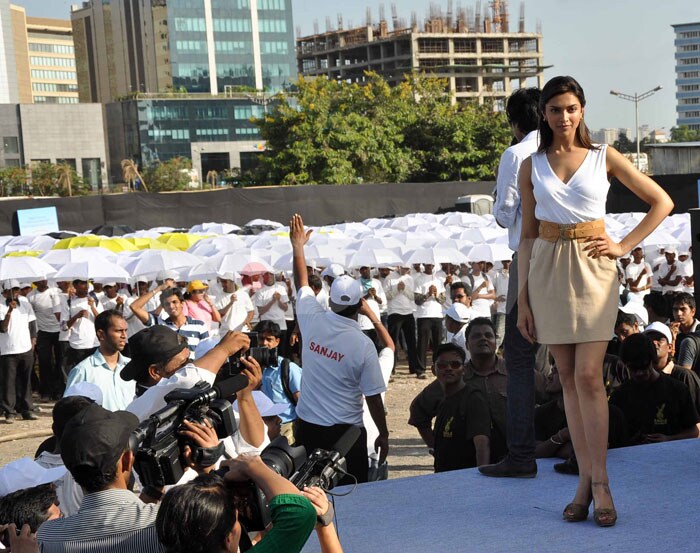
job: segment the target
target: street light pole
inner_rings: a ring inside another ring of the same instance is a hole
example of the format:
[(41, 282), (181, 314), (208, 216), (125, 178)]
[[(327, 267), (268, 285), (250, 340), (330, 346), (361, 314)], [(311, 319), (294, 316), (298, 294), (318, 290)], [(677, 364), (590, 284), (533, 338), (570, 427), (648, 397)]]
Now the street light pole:
[(641, 94), (634, 93), (634, 95), (626, 94), (613, 90), (609, 93), (622, 99), (634, 102), (635, 106), (635, 117), (636, 139), (636, 147), (637, 155), (636, 160), (637, 169), (641, 171), (640, 146), (639, 108), (639, 102), (651, 96), (655, 93), (662, 89), (661, 85)]

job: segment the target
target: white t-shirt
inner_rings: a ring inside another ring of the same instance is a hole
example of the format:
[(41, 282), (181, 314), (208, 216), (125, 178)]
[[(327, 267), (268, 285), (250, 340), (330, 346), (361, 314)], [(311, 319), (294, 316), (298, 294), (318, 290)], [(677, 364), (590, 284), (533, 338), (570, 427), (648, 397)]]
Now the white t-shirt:
[[(366, 315), (359, 314), (357, 321), (363, 331), (370, 330), (374, 330), (374, 325), (370, 319)], [(380, 309), (379, 305), (376, 300), (372, 299), (367, 299), (366, 302), (368, 306), (379, 320), (380, 316)]]
[[(367, 442), (368, 456), (372, 456), (376, 455), (374, 448), (374, 443), (379, 434), (379, 432), (372, 418), (365, 400), (363, 400), (363, 424), (367, 432)], [(383, 348), (378, 355), (380, 367), (385, 386), (388, 386), (389, 381), (394, 364), (394, 352), (388, 348)], [(384, 400), (384, 393), (382, 397)]]
[[(507, 297), (509, 281), (509, 274), (500, 270), (495, 272), (493, 282), (497, 298), (495, 301), (496, 305), (496, 313), (502, 314), (506, 314)], [(502, 301), (498, 301), (498, 297), (503, 296), (506, 298)]]
[[(380, 318), (383, 311), (383, 307), (386, 308), (387, 302), (387, 298), (381, 282), (375, 278), (370, 278), (370, 284), (364, 288), (363, 293), (365, 293), (370, 287), (375, 289), (377, 297), (381, 300), (381, 304), (373, 299), (366, 300), (368, 304), (376, 316)], [(358, 322), (363, 330), (369, 330), (373, 329), (373, 325), (368, 317), (360, 314), (358, 317)]]
[(54, 309), (54, 315), (59, 317), (56, 319), (59, 323), (59, 341), (68, 341), (70, 333), (69, 329), (63, 327), (60, 322), (61, 318), (61, 313), (63, 304), (68, 298), (68, 294), (61, 292), (59, 294), (59, 301), (58, 305)]
[(665, 275), (661, 275), (661, 268), (662, 264), (665, 264), (665, 256), (659, 256), (651, 262), (652, 272), (652, 291), (658, 292), (662, 292), (662, 287), (658, 282), (660, 277)]
[(244, 290), (240, 289), (233, 293), (223, 293), (217, 297), (213, 307), (220, 311), (228, 307), (232, 297), (235, 293), (236, 299), (223, 317), (220, 326), (222, 333), (229, 331), (243, 331), (249, 328), (244, 325), (250, 311), (254, 311), (254, 307), (248, 293)]
[[(472, 301), (472, 309), (474, 313), (474, 317), (491, 317), (491, 306), (494, 302), (494, 300), (486, 299), (476, 299)], [(472, 292), (476, 293), (477, 289), (486, 281), (486, 285), (479, 291), (479, 294), (485, 294), (494, 292), (495, 290), (492, 280), (488, 276), (481, 272), (479, 275), (472, 275), (473, 281), (473, 288)]]
[[(133, 302), (137, 300), (140, 296), (131, 296), (125, 299), (123, 314), (128, 324), (127, 335), (129, 338), (143, 329), (147, 328), (133, 313), (130, 307)], [(143, 307), (144, 310), (149, 313), (155, 311), (160, 305), (160, 291), (150, 299), (146, 303)]]
[[(62, 298), (61, 307), (61, 326), (68, 329), (67, 322), (81, 311), (86, 310), (88, 314), (87, 317), (79, 317), (69, 330), (69, 335), (68, 339), (70, 347), (74, 349), (87, 349), (100, 346), (96, 334), (94, 324), (95, 317), (88, 301), (89, 296), (82, 298), (74, 297), (69, 299), (67, 295)], [(103, 311), (101, 303), (97, 301), (94, 307), (98, 314)]]
[[(440, 278), (435, 275), (430, 275), (423, 273), (414, 277), (415, 287), (415, 293), (427, 296), (430, 287), (435, 286), (437, 290), (437, 295), (445, 294), (444, 278)], [(417, 318), (441, 318), (443, 314), (443, 307), (434, 296), (429, 296), (421, 305), (417, 305), (415, 316)]]
[[(658, 271), (659, 277), (665, 277), (669, 272), (674, 265), (675, 267), (675, 272), (669, 277), (672, 281), (678, 277), (690, 276), (686, 274), (687, 270), (686, 265), (676, 259), (673, 264), (669, 265), (666, 260), (660, 264)], [(684, 286), (683, 285), (682, 278), (675, 286), (665, 285), (662, 288), (663, 293), (678, 292), (683, 291)]]
[(104, 310), (112, 310), (117, 308), (117, 300), (120, 296), (124, 301), (124, 305), (128, 297), (127, 295), (122, 293), (118, 293), (114, 298), (108, 298), (104, 293), (100, 298), (100, 302)]
[[(638, 264), (632, 261), (628, 264), (625, 270), (625, 279), (635, 281), (637, 280), (644, 269), (646, 269), (646, 275), (641, 278), (637, 286), (641, 288), (647, 286), (651, 286), (652, 280), (652, 270), (648, 263), (643, 260)], [(631, 299), (642, 300), (644, 296), (650, 293), (650, 288), (640, 292), (634, 292), (630, 291), (629, 295)]]
[[(414, 278), (407, 274), (402, 276), (397, 276), (393, 278), (388, 278), (386, 283), (387, 305), (388, 314), (409, 315), (413, 314), (416, 309), (414, 290)], [(399, 283), (404, 283), (404, 289), (399, 291), (398, 287)]]
[(332, 312), (323, 310), (310, 287), (303, 287), (297, 293), (297, 317), (303, 341), (302, 361), (304, 371), (300, 398), (296, 410), (298, 417), (307, 422), (323, 426), (342, 424), (362, 425), (363, 396), (373, 396), (386, 391), (375, 346), (369, 338), (363, 334), (357, 322)]
[(265, 306), (273, 300), (273, 296), (277, 291), (280, 295), (280, 301), (284, 303), (289, 303), (289, 299), (287, 293), (286, 286), (282, 284), (274, 284), (271, 286), (264, 286), (253, 296), (253, 302), (258, 311), (260, 321), (267, 320), (273, 321), (279, 325), (281, 330), (287, 330), (286, 319), (286, 311), (280, 308), (279, 302), (275, 301), (271, 307), (264, 313), (260, 315), (260, 308)]
[(683, 291), (692, 294), (694, 293), (694, 285), (687, 286), (686, 282), (688, 278), (692, 278), (694, 273), (692, 258), (690, 258), (685, 261), (680, 261), (676, 262), (683, 265), (683, 269), (684, 277), (682, 281), (683, 285)]
[[(26, 353), (32, 349), (31, 337), (29, 327), (29, 323), (36, 320), (34, 312), (31, 305), (25, 297), (20, 297), (16, 300), (17, 306), (12, 312), (7, 330), (8, 331), (0, 333), (0, 355), (6, 355)], [(0, 320), (5, 320), (9, 309), (3, 296), (0, 306)]]
[(60, 309), (60, 289), (53, 287), (50, 287), (40, 293), (36, 288), (28, 294), (27, 298), (34, 310), (39, 331), (55, 333), (60, 331), (60, 324), (55, 315), (56, 308)]

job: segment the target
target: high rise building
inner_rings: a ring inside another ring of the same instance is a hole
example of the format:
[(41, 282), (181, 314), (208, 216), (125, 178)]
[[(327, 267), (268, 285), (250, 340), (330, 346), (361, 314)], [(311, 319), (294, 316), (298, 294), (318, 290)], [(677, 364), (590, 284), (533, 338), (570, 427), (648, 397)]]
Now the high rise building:
[(676, 72), (677, 126), (686, 126), (694, 130), (700, 130), (700, 22), (672, 25), (675, 32), (675, 47)]
[(83, 7), (72, 12), (71, 16), (75, 37), (81, 101), (109, 102), (136, 92), (149, 93), (204, 93), (215, 96), (243, 89), (277, 92), (296, 79), (291, 0), (112, 0), (84, 2)]
[(379, 23), (374, 25), (368, 20), (365, 26), (344, 30), (340, 16), (337, 29), (297, 39), (297, 60), (299, 73), (305, 76), (323, 76), (348, 82), (362, 82), (366, 71), (378, 72), (391, 84), (399, 84), (407, 73), (421, 72), (446, 79), (451, 97), (455, 102), (492, 100), (496, 106), (502, 108), (506, 98), (517, 88), (544, 85), (542, 33), (525, 33), (524, 12), (522, 8), (517, 31), (510, 29), (507, 1), (491, 0), (482, 21), (481, 2), (477, 2), (476, 9), (459, 8), (453, 13), (452, 2), (446, 14), (436, 5), (431, 5), (429, 16), (421, 26), (414, 13), (410, 26), (401, 20), (393, 7), (393, 24), (391, 30), (381, 10)]
[(12, 12), (9, 0), (0, 0), (0, 104), (18, 102), (19, 98), (15, 54), (15, 41), (13, 37)]

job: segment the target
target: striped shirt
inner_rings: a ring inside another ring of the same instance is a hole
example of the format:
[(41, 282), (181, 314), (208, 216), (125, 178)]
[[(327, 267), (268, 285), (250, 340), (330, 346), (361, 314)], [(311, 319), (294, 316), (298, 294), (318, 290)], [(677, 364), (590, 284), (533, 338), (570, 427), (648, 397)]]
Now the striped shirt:
[(110, 489), (89, 494), (84, 497), (79, 510), (75, 515), (62, 519), (57, 519), (45, 522), (39, 529), (37, 539), (42, 553), (112, 553), (116, 552), (143, 553), (161, 553), (165, 549), (159, 544), (155, 524), (158, 508), (158, 504), (146, 504), (130, 491), (119, 489)]
[(188, 345), (190, 352), (190, 359), (195, 359), (195, 350), (200, 341), (210, 337), (207, 328), (203, 321), (186, 316), (186, 321), (182, 326), (178, 327), (170, 320), (164, 320), (149, 312), (149, 320), (147, 326), (163, 325), (168, 327), (187, 339)]

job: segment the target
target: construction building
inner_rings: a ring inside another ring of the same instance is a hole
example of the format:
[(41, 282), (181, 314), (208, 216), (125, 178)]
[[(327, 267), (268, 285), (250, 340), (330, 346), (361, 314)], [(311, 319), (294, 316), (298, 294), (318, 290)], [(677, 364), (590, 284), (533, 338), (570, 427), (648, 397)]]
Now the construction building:
[(513, 90), (527, 86), (544, 86), (543, 48), (541, 32), (525, 32), (524, 3), (520, 7), (520, 17), (516, 31), (512, 31), (507, 2), (503, 0), (490, 0), (482, 18), (482, 2), (477, 2), (474, 8), (454, 9), (451, 0), (445, 13), (438, 5), (431, 5), (427, 18), (420, 24), (415, 12), (409, 25), (397, 15), (396, 6), (392, 4), (392, 20), (391, 29), (381, 5), (378, 24), (373, 24), (371, 12), (368, 7), (366, 25), (344, 30), (341, 15), (336, 29), (330, 29), (330, 20), (326, 21), (327, 31), (297, 39), (298, 72), (305, 77), (323, 76), (347, 82), (363, 82), (366, 71), (377, 72), (391, 84), (399, 84), (407, 73), (420, 72), (447, 79), (449, 83), (449, 93), (455, 102), (492, 100), (499, 107)]
[(675, 32), (676, 59), (676, 72), (677, 126), (686, 126), (694, 130), (700, 130), (700, 22), (672, 25)]

